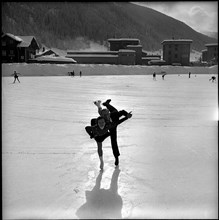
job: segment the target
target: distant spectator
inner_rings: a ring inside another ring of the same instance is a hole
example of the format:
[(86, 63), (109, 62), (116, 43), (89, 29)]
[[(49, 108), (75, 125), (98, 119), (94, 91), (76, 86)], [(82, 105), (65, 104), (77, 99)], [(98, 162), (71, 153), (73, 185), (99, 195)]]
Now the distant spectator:
[(14, 76), (14, 82), (13, 82), (14, 84), (17, 78), (17, 80), (20, 84), (20, 82), (18, 77), (18, 73), (20, 76), (21, 74), (16, 72), (15, 70), (14, 73), (11, 75)]
[(156, 80), (156, 73), (154, 71), (153, 76), (153, 80)]
[(82, 72), (80, 70), (80, 78), (82, 76)]
[(189, 79), (191, 75), (191, 72), (189, 72)]
[(166, 74), (163, 74), (162, 77), (163, 81)]
[(216, 77), (214, 76), (212, 76), (212, 77), (208, 80), (213, 82), (216, 81)]
[(68, 72), (69, 76), (73, 76), (74, 77), (75, 76), (74, 69), (72, 72)]

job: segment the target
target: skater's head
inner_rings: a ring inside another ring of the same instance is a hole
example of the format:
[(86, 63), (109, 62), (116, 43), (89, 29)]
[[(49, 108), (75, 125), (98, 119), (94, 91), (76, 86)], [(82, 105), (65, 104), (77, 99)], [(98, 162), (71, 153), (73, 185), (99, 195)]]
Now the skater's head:
[(100, 116), (100, 117), (97, 118), (97, 124), (99, 127), (99, 128), (103, 129), (104, 128), (106, 123), (104, 118)]
[(104, 118), (108, 120), (110, 119), (110, 113), (108, 109), (102, 109), (100, 113), (100, 115)]

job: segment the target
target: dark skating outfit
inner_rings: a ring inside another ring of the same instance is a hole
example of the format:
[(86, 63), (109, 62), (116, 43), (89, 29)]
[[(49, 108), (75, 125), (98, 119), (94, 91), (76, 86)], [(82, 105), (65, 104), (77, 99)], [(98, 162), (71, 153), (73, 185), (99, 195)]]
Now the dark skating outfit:
[(14, 78), (14, 82), (12, 83), (15, 83), (16, 79), (17, 79), (20, 84), (20, 82), (18, 76), (18, 74), (16, 73), (13, 74)]
[[(112, 122), (116, 123), (118, 125), (119, 118), (122, 116), (125, 116), (126, 119), (128, 119), (127, 114), (128, 116), (128, 112), (124, 110), (119, 111), (114, 107), (112, 105), (111, 106), (107, 100), (106, 102), (102, 104), (107, 107), (107, 108), (110, 112), (110, 117), (112, 120)], [(117, 126), (114, 127), (108, 130), (110, 131), (111, 143), (112, 148), (114, 157), (115, 157), (117, 164), (118, 162), (118, 156), (120, 156), (120, 154), (117, 142)]]
[[(91, 119), (91, 126), (86, 126), (85, 128), (86, 132), (90, 135), (90, 138), (94, 138), (97, 143), (98, 147), (98, 152), (99, 156), (102, 156), (102, 148), (99, 143), (102, 143), (107, 137), (111, 136), (111, 143), (113, 143), (113, 146), (112, 144), (113, 152), (114, 156), (117, 157), (120, 155), (118, 149), (116, 138), (116, 127), (123, 122), (129, 118), (127, 117), (125, 117), (121, 119), (117, 118), (117, 114), (113, 116), (117, 119), (113, 121), (112, 122), (108, 121), (107, 121), (105, 126), (102, 130), (97, 124), (97, 119)], [(113, 142), (112, 141), (112, 133), (113, 135)], [(113, 130), (113, 134), (112, 132)], [(116, 148), (117, 146), (117, 150)]]

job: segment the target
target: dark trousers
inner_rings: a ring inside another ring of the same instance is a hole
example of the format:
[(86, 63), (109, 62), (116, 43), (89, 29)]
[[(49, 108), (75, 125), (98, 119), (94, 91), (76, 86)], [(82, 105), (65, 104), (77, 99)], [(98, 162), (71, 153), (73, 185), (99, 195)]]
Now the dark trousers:
[(18, 77), (14, 77), (14, 82), (12, 83), (15, 83), (16, 79), (17, 79), (20, 84), (19, 78), (18, 80)]
[[(117, 142), (117, 125), (115, 128), (111, 129), (110, 128), (110, 133), (111, 143), (113, 154), (115, 158), (119, 156), (120, 156), (120, 154)], [(106, 104), (107, 109), (109, 110), (111, 114), (111, 118), (113, 122), (117, 122), (119, 120), (120, 114), (116, 108), (109, 104)]]

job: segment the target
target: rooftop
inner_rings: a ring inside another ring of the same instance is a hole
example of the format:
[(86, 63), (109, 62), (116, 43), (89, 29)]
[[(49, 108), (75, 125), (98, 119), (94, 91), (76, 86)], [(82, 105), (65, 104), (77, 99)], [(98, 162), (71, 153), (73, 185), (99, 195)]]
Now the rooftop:
[(210, 44), (205, 44), (206, 47), (214, 46), (218, 46), (218, 43), (208, 43)]
[(29, 47), (31, 43), (32, 40), (35, 39), (34, 36), (16, 36), (21, 39), (22, 39), (22, 43), (21, 41), (20, 44), (19, 43), (18, 47)]
[(130, 41), (128, 42), (132, 41), (136, 41), (139, 42), (139, 39), (131, 38), (111, 38), (107, 40), (110, 41)]
[(13, 39), (19, 42), (20, 42), (23, 40), (17, 36), (14, 35), (9, 33), (4, 34), (2, 37), (7, 36), (8, 36)]
[(160, 44), (167, 43), (190, 43), (194, 42), (190, 39), (168, 39), (170, 40), (165, 40)]

